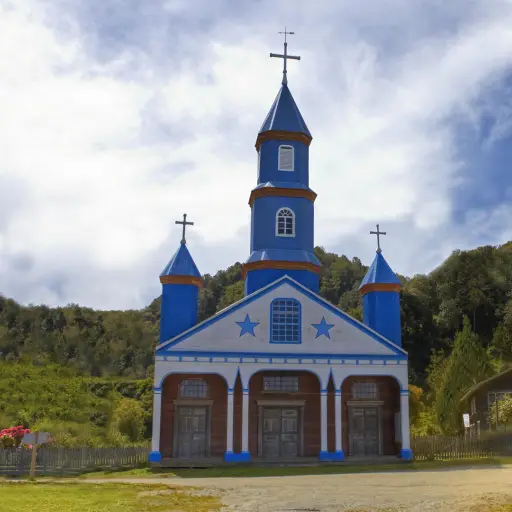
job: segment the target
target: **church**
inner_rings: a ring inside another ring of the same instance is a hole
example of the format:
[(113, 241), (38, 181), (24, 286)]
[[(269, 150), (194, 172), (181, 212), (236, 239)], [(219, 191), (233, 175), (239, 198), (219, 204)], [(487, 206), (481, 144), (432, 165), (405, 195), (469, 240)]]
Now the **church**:
[(151, 463), (170, 464), (174, 461), (242, 463), (262, 461), (295, 461), (315, 459), (326, 462), (343, 461), (353, 457), (395, 455), (405, 460), (412, 459), (409, 426), (408, 357), (401, 345), (400, 282), (381, 253), (379, 237), (382, 233), (377, 225), (378, 250), (360, 288), (363, 307), (363, 322), (358, 321), (319, 296), (320, 263), (314, 252), (314, 206), (317, 195), (309, 186), (309, 152), (312, 136), (288, 87), (286, 62), (300, 57), (288, 56), (286, 39), (283, 55), (270, 55), (284, 59), (283, 83), (256, 137), (258, 166), (257, 185), (249, 193), (251, 213), (250, 254), (243, 266), (244, 298), (198, 324), (198, 293), (203, 281), (185, 241), (186, 215), (183, 220), (183, 235), (179, 248), (161, 274), (162, 294), (159, 344), (156, 349), (155, 360)]

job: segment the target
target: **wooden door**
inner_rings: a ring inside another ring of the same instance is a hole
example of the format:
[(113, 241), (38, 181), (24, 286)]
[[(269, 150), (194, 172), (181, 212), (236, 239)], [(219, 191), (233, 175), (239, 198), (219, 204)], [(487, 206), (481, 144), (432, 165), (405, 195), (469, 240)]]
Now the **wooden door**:
[(377, 407), (351, 407), (349, 414), (349, 429), (350, 455), (379, 455), (380, 451), (380, 433), (379, 410)]
[(178, 406), (177, 453), (177, 457), (190, 459), (207, 457), (208, 418), (207, 407), (190, 407)]
[(262, 429), (262, 456), (267, 458), (290, 457), (297, 457), (299, 454), (299, 410), (296, 408), (276, 408), (263, 408)]

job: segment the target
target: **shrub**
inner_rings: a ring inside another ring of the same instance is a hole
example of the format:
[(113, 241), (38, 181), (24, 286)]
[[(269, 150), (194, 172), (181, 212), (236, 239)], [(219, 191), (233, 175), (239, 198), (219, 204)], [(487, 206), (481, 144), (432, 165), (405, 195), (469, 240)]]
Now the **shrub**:
[(124, 398), (119, 400), (114, 412), (113, 425), (118, 432), (128, 438), (132, 442), (139, 441), (143, 436), (145, 418), (146, 414), (140, 402), (132, 399)]

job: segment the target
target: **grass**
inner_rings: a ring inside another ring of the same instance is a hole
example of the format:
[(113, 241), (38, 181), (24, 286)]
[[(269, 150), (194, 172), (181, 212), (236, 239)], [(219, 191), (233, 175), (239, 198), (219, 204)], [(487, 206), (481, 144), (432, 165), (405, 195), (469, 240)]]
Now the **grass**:
[(210, 496), (204, 496), (170, 488), (164, 485), (144, 485), (113, 483), (96, 484), (78, 483), (41, 483), (18, 482), (14, 483), (0, 483), (1, 508), (2, 512), (18, 512), (22, 510), (28, 512), (96, 512), (169, 512), (173, 511), (188, 512), (207, 512), (220, 510), (221, 505), (217, 498)]
[(142, 468), (127, 470), (94, 472), (85, 474), (80, 478), (106, 478), (155, 477), (164, 478), (168, 477), (187, 478), (247, 477), (262, 477), (335, 474), (408, 471), (434, 470), (473, 466), (499, 466), (512, 463), (512, 457), (438, 461), (422, 461), (406, 463), (390, 464), (356, 465), (344, 465), (296, 466), (283, 467), (275, 466), (260, 467), (250, 466), (224, 466), (200, 469), (188, 469)]

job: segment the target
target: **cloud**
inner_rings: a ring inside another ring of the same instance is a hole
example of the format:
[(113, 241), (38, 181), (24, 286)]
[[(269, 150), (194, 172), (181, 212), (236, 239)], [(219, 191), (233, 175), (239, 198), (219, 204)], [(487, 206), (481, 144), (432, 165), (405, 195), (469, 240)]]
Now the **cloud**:
[(290, 87), (313, 134), (310, 168), (311, 187), (319, 194), (316, 204), (316, 244), (370, 262), (375, 241), (366, 232), (378, 221), (389, 234), (383, 243), (387, 259), (398, 272), (409, 275), (430, 270), (456, 247), (467, 248), (482, 243), (502, 243), (510, 236), (512, 212), (505, 204), (462, 205), (464, 216), (453, 218), (454, 198), (462, 185), (468, 186), (468, 154), (459, 142), (461, 129), (477, 135), (484, 119), (490, 120), (489, 137), (475, 149), (492, 153), (495, 142), (509, 137), (512, 126), (510, 108), (490, 99), (490, 95), (507, 89), (506, 73), (512, 63), (512, 5), (507, 2), (406, 2), (402, 0), (371, 1), (365, 6), (351, 2), (294, 3), (294, 9), (265, 0), (240, 4), (168, 1), (143, 7), (111, 0), (101, 4), (67, 1), (45, 6), (31, 0), (0, 3), (0, 99), (2, 151), (0, 161), (0, 291), (25, 303), (65, 304), (71, 302), (102, 308), (142, 307), (159, 293), (158, 274), (177, 247), (179, 235), (175, 221), (185, 210), (196, 223), (187, 236), (190, 248), (201, 271), (212, 273), (248, 256), (250, 211), (246, 201), (256, 181), (255, 137), (279, 87), (281, 62), (268, 58), (269, 51), (278, 51), (282, 40), (275, 33), (284, 19), (297, 32), (289, 48), (303, 57), (289, 66)]

